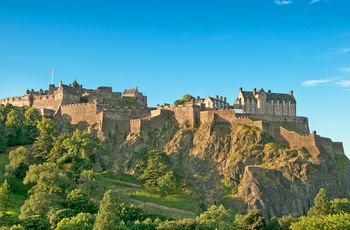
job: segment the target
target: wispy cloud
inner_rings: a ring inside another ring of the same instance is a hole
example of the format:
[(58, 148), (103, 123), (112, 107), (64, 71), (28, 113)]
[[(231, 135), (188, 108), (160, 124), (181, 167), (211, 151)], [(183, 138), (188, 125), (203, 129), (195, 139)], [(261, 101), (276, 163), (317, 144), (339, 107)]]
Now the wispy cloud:
[(332, 77), (334, 78), (324, 79), (309, 80), (302, 82), (302, 86), (311, 87), (321, 86), (340, 87), (344, 88), (345, 91), (350, 91), (350, 80), (348, 79), (343, 79), (347, 77)]
[(342, 48), (338, 50), (342, 53), (346, 53), (344, 54), (350, 53), (350, 48)]
[(320, 1), (321, 0), (311, 0), (310, 5), (311, 5)]
[(334, 82), (334, 79), (321, 79), (319, 80), (308, 80), (303, 82), (302, 85), (303, 86), (317, 86), (332, 82)]
[(274, 2), (278, 5), (287, 5), (292, 3), (292, 0), (274, 0)]
[(335, 84), (340, 86), (343, 87), (350, 87), (350, 80), (340, 80), (342, 81), (335, 82)]
[(346, 67), (342, 68), (337, 69), (339, 70), (347, 73), (350, 73), (350, 67)]

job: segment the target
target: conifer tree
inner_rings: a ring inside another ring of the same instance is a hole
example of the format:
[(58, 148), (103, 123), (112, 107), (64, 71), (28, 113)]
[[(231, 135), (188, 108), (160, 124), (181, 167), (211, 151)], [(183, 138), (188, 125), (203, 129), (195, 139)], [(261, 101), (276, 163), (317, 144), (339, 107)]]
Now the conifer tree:
[(103, 199), (100, 203), (99, 211), (98, 211), (93, 229), (94, 230), (109, 230), (120, 229), (118, 225), (119, 219), (116, 214), (117, 212), (116, 204), (115, 204), (112, 199), (111, 192), (109, 189), (104, 195)]
[(0, 153), (5, 151), (7, 148), (7, 138), (5, 130), (5, 128), (0, 122)]
[(314, 200), (314, 206), (310, 208), (309, 213), (308, 211), (308, 216), (317, 216), (326, 215), (330, 213), (331, 211), (331, 206), (330, 202), (327, 198), (326, 195), (326, 191), (322, 188), (320, 188), (319, 192), (316, 196)]
[(14, 203), (12, 199), (11, 190), (10, 192), (10, 187), (6, 179), (5, 180), (1, 186), (0, 187), (0, 210), (3, 211), (7, 210), (12, 207)]

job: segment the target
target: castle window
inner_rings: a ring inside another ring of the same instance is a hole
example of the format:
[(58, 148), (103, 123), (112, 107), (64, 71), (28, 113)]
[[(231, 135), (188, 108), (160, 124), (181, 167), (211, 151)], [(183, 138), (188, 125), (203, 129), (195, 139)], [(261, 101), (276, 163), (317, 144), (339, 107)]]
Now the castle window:
[(288, 106), (292, 105), (291, 104), (290, 100), (289, 102), (288, 100)]
[(277, 105), (279, 105), (279, 100), (277, 100)]
[(273, 100), (271, 100), (271, 105), (273, 105)]

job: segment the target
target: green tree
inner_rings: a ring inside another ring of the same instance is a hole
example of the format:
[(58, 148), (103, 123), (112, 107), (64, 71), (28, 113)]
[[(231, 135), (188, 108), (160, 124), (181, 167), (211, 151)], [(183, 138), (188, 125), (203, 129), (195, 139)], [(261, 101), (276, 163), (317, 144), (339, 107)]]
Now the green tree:
[(168, 171), (162, 176), (157, 179), (157, 190), (163, 195), (167, 195), (175, 188), (176, 184), (176, 179), (174, 174), (172, 171)]
[(286, 230), (290, 229), (290, 225), (295, 221), (294, 217), (290, 215), (285, 215), (278, 219), (278, 222), (281, 230)]
[(67, 194), (66, 203), (67, 201), (67, 207), (72, 210), (76, 214), (81, 213), (79, 212), (87, 213), (96, 214), (98, 210), (98, 206), (93, 202), (91, 200), (89, 196), (80, 189), (75, 189), (73, 190)]
[(122, 221), (127, 224), (131, 222), (136, 222), (134, 221), (140, 220), (141, 221), (145, 219), (143, 210), (140, 208), (133, 205), (128, 206), (123, 203), (118, 205), (117, 206), (116, 213), (118, 218)]
[(346, 213), (350, 213), (350, 203), (349, 199), (345, 198), (339, 199), (341, 198), (336, 198), (330, 202), (331, 204), (331, 210), (332, 214)]
[(101, 151), (103, 148), (102, 142), (98, 138), (91, 134), (86, 132), (83, 132), (77, 129), (74, 133), (71, 138), (68, 138), (63, 141), (63, 144), (64, 154), (56, 161), (76, 177), (78, 177), (80, 173), (84, 170), (91, 170), (95, 162), (95, 154), (97, 151)]
[(63, 194), (67, 188), (71, 187), (73, 183), (67, 175), (65, 171), (59, 168), (56, 164), (52, 163), (45, 163), (39, 164), (31, 165), (23, 181), (24, 184), (32, 183), (36, 184), (29, 190), (33, 193), (40, 192), (45, 192), (50, 194), (53, 193), (58, 193)]
[(93, 229), (95, 219), (93, 215), (89, 213), (80, 213), (75, 216), (71, 218), (64, 218), (58, 223), (56, 228), (54, 229), (57, 230), (89, 230)]
[(212, 230), (213, 228), (208, 227), (210, 226), (205, 226), (205, 224), (199, 224), (195, 219), (189, 218), (184, 218), (186, 219), (182, 219), (175, 221), (176, 220), (168, 221), (169, 220), (159, 223), (157, 230)]
[(100, 203), (99, 210), (97, 214), (95, 223), (93, 229), (96, 230), (110, 230), (119, 229), (119, 224), (120, 220), (118, 218), (116, 214), (117, 208), (116, 210), (116, 205), (112, 199), (111, 192), (109, 189), (104, 195), (103, 199)]
[(7, 105), (0, 104), (0, 124), (4, 126), (5, 126), (5, 125), (7, 118), (8, 113), (14, 109), (14, 106), (11, 104), (5, 104)]
[(237, 214), (236, 218), (236, 222), (238, 225), (238, 226), (240, 229), (249, 230), (266, 229), (266, 223), (265, 219), (262, 215), (260, 211), (261, 210), (255, 209), (250, 209), (247, 214), (241, 217), (242, 218), (238, 221), (237, 222), (237, 217), (241, 216)]
[(8, 185), (6, 178), (5, 180), (1, 186), (0, 187), (0, 211), (5, 211), (13, 207), (14, 205), (14, 201), (12, 197), (12, 195), (9, 184)]
[(70, 218), (77, 214), (70, 209), (68, 208), (62, 208), (62, 206), (58, 205), (51, 207), (48, 213), (47, 214), (47, 218), (50, 224), (50, 228), (53, 229), (55, 229), (56, 228), (58, 223), (64, 218)]
[(177, 99), (179, 100), (174, 101), (174, 105), (181, 105), (185, 103), (186, 102), (190, 102), (193, 98), (193, 100), (195, 99), (192, 95), (188, 94), (184, 94), (186, 95), (183, 95), (182, 99)]
[(24, 115), (21, 111), (17, 110), (13, 110), (7, 114), (7, 118), (5, 124), (5, 128), (9, 146), (21, 145), (22, 144), (27, 144), (29, 138), (23, 135), (27, 133), (26, 132), (24, 122)]
[(35, 192), (34, 194), (30, 195), (29, 199), (25, 200), (25, 201), (20, 210), (21, 212), (18, 217), (22, 222), (23, 226), (27, 229), (49, 229), (50, 223), (48, 217), (49, 212), (52, 207), (56, 207), (63, 202), (61, 198), (54, 194), (49, 194), (45, 192)]
[(311, 230), (327, 229), (332, 230), (339, 230), (350, 229), (350, 214), (348, 213), (341, 213), (339, 214), (331, 214), (323, 216), (317, 216), (313, 215), (313, 216), (302, 217), (297, 221), (292, 223), (290, 227), (290, 229), (295, 230), (306, 230), (304, 229)]
[(43, 118), (39, 123), (38, 121), (37, 127), (39, 134), (33, 144), (33, 155), (38, 158), (44, 160), (45, 160), (50, 156), (50, 152), (53, 147), (53, 146), (58, 135), (58, 127), (56, 123), (49, 119)]
[(144, 169), (140, 169), (141, 173), (140, 177), (138, 178), (144, 181), (145, 181), (145, 185), (149, 188), (155, 190), (158, 188), (158, 179), (165, 175), (167, 172), (167, 163), (168, 159), (167, 155), (163, 152), (162, 152), (155, 150), (150, 150), (152, 151), (148, 151), (148, 156), (147, 163)]
[(269, 223), (267, 224), (266, 225), (266, 229), (269, 230), (279, 230), (281, 229), (277, 218), (276, 217), (272, 217), (274, 218), (271, 218)]
[(28, 137), (29, 137), (31, 142), (33, 142), (38, 135), (39, 133), (39, 131), (37, 127), (37, 124), (41, 121), (42, 117), (36, 108), (32, 107), (31, 107), (24, 113), (25, 121), (26, 122), (24, 122), (27, 127)]
[(7, 138), (5, 128), (0, 122), (0, 153), (4, 152), (7, 148)]
[(313, 206), (309, 209), (308, 216), (320, 216), (329, 214), (331, 211), (331, 205), (329, 200), (327, 199), (326, 192), (323, 188), (320, 188), (319, 192), (314, 199), (314, 206)]
[(6, 172), (18, 178), (24, 178), (28, 169), (29, 169), (29, 166), (35, 163), (35, 161), (33, 156), (29, 150), (22, 146), (20, 146), (14, 150), (10, 151), (9, 156), (10, 163), (5, 166)]
[(232, 215), (225, 209), (223, 205), (218, 206), (214, 205), (213, 205), (206, 211), (201, 214), (196, 219), (199, 225), (204, 225), (210, 228), (211, 229), (236, 229), (236, 227), (234, 223), (234, 219)]

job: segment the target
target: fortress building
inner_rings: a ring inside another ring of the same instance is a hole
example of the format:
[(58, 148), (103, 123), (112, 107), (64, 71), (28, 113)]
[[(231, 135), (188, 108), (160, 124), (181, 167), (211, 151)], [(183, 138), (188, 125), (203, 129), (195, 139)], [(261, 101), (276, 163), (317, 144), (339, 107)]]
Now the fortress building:
[(268, 115), (292, 116), (296, 116), (296, 101), (291, 90), (289, 94), (273, 93), (271, 91), (265, 92), (262, 88), (257, 91), (255, 87), (251, 92), (247, 91), (243, 91), (241, 87), (239, 90), (239, 94), (237, 98), (234, 103), (234, 109), (239, 110), (243, 113), (247, 114)]
[(179, 126), (189, 129), (194, 129), (204, 124), (211, 126), (218, 122), (230, 124), (243, 124), (257, 127), (267, 133), (278, 143), (285, 145), (306, 147), (312, 154), (317, 154), (320, 147), (340, 154), (344, 154), (342, 142), (334, 142), (330, 139), (316, 135), (316, 132), (310, 133), (307, 117), (297, 116), (296, 111), (296, 101), (292, 91), (288, 94), (266, 92), (262, 89), (249, 91), (244, 91), (240, 88), (232, 109), (225, 97), (220, 96), (202, 98), (198, 98), (177, 106), (167, 104), (153, 108), (147, 107), (147, 97), (136, 88), (126, 89), (122, 92), (113, 92), (112, 88), (107, 86), (100, 86), (96, 90), (86, 89), (75, 80), (72, 84), (66, 85), (61, 82), (57, 87), (53, 84), (49, 85), (49, 89), (44, 91), (40, 89), (40, 91), (28, 90), (24, 96), (10, 97), (0, 100), (1, 104), (11, 104), (15, 106), (23, 106), (34, 107), (41, 111), (43, 116), (67, 120), (72, 124), (91, 130), (96, 130), (101, 137), (123, 141), (129, 133), (135, 135), (150, 134), (156, 130), (165, 128), (170, 121)]

